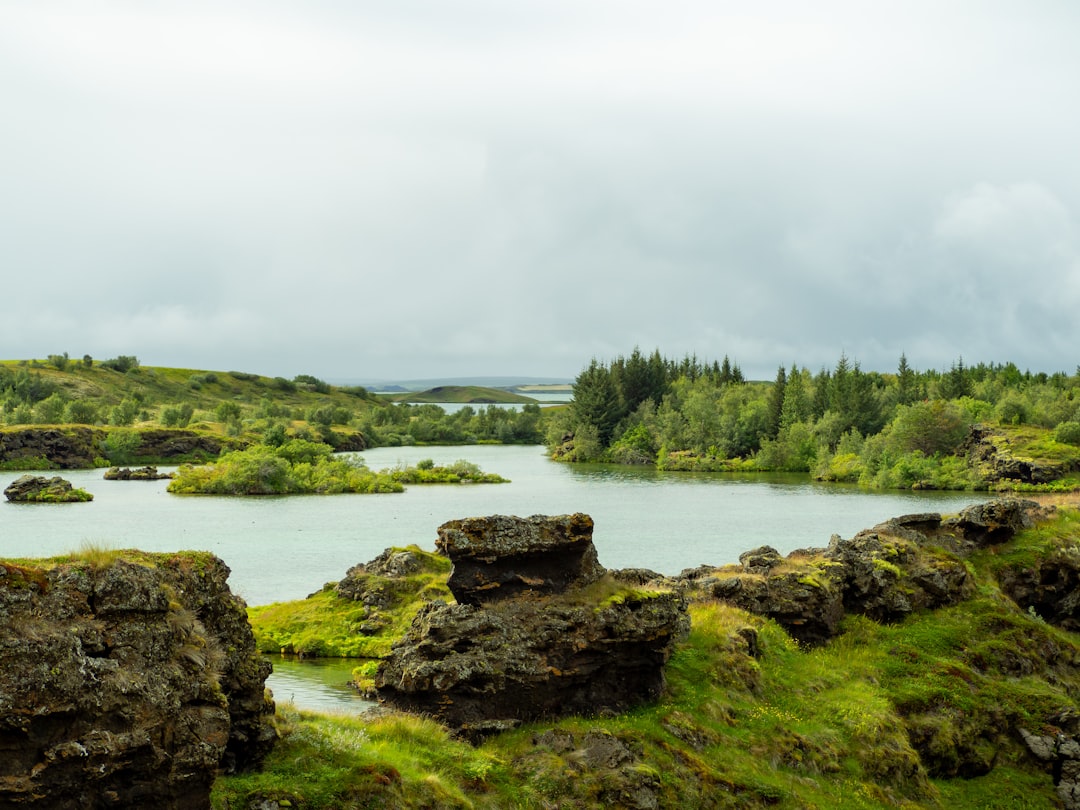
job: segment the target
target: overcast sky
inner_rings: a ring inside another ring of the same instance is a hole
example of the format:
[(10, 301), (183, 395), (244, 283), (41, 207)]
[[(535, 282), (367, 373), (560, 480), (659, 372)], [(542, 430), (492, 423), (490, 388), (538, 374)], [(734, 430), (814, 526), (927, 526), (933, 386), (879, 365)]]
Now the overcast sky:
[(1075, 370), (1080, 358), (1080, 7), (1074, 0), (831, 0), (778, 2), (591, 0), (87, 2), (0, 0), (0, 358), (137, 355), (143, 364), (372, 381), (474, 375), (574, 376), (589, 360), (657, 348), (666, 356), (732, 357), (750, 377), (772, 378), (778, 365), (833, 366), (842, 352), (868, 370), (893, 371), (902, 351), (917, 369), (1009, 360), (1034, 371)]

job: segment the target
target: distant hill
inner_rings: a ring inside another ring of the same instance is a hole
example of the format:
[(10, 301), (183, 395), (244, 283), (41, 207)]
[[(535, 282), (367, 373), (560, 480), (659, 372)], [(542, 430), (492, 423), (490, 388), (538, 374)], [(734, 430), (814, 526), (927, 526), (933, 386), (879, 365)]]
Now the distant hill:
[(404, 391), (425, 391), (436, 387), (457, 386), (461, 387), (474, 386), (489, 388), (515, 389), (523, 386), (546, 385), (569, 385), (573, 382), (572, 378), (511, 376), (480, 376), (474, 377), (439, 378), (410, 380), (383, 380), (379, 381), (347, 380), (330, 380), (336, 385), (361, 385), (371, 391), (383, 392)]
[(448, 403), (491, 404), (536, 403), (536, 399), (500, 388), (477, 386), (444, 385), (418, 392), (408, 392), (387, 397), (393, 401), (407, 401), (413, 403)]

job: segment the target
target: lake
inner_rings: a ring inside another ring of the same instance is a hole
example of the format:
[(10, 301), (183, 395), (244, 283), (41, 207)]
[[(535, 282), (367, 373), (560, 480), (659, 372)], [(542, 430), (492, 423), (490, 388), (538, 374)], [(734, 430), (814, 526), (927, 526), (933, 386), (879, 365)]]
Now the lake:
[[(72, 551), (87, 543), (152, 551), (209, 550), (221, 557), (231, 567), (230, 587), (253, 605), (303, 598), (330, 581), (338, 581), (352, 565), (371, 560), (389, 546), (413, 544), (433, 551), (438, 526), (451, 519), (496, 514), (530, 515), (584, 512), (593, 516), (599, 561), (608, 568), (646, 567), (668, 575), (696, 565), (734, 563), (741, 552), (767, 543), (785, 554), (795, 548), (826, 545), (834, 532), (846, 537), (896, 515), (925, 511), (954, 512), (987, 496), (983, 493), (869, 492), (848, 486), (810, 482), (804, 476), (662, 473), (651, 469), (598, 465), (571, 465), (549, 461), (540, 446), (477, 446), (379, 448), (359, 454), (373, 470), (430, 458), (440, 465), (464, 458), (512, 480), (510, 484), (409, 486), (404, 494), (262, 497), (177, 496), (166, 493), (167, 481), (104, 481), (102, 470), (65, 471), (62, 476), (95, 495), (94, 502), (73, 504), (0, 504), (0, 557), (48, 556)], [(2, 487), (21, 473), (0, 474)]]
[[(847, 537), (896, 515), (928, 511), (951, 513), (987, 497), (985, 493), (869, 492), (850, 486), (809, 482), (805, 476), (665, 473), (646, 468), (563, 464), (550, 461), (540, 446), (477, 446), (379, 448), (359, 454), (373, 470), (430, 459), (441, 465), (463, 458), (512, 480), (508, 485), (415, 485), (398, 494), (231, 498), (212, 496), (177, 496), (166, 493), (167, 481), (104, 481), (103, 470), (63, 471), (62, 476), (95, 495), (94, 502), (73, 504), (0, 504), (0, 557), (42, 557), (70, 552), (85, 544), (152, 551), (209, 550), (231, 566), (230, 587), (252, 605), (304, 598), (327, 582), (341, 579), (350, 566), (371, 560), (389, 546), (415, 544), (432, 551), (439, 524), (469, 516), (587, 513), (595, 520), (594, 540), (601, 564), (609, 568), (644, 567), (669, 575), (697, 565), (735, 563), (741, 552), (768, 543), (784, 554), (797, 548), (826, 545), (833, 533)], [(276, 672), (271, 686), (280, 697), (298, 692), (297, 705), (314, 705), (294, 683), (279, 685)], [(278, 663), (295, 677), (303, 676), (308, 663)], [(0, 489), (22, 474), (0, 473)], [(340, 693), (327, 698), (333, 706)]]

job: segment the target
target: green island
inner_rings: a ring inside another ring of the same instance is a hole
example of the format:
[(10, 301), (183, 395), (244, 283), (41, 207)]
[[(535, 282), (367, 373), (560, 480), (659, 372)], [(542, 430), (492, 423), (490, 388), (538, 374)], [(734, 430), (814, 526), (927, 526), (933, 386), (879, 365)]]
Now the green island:
[[(279, 703), (277, 721), (281, 738), (260, 772), (218, 778), (213, 789), (214, 808), (237, 808), (264, 799), (306, 808), (427, 807), (463, 808), (634, 807), (745, 808), (1056, 808), (1055, 766), (1032, 755), (1024, 736), (1058, 734), (1077, 719), (1080, 690), (1080, 645), (1075, 618), (1056, 613), (1017, 584), (1077, 575), (1080, 554), (1080, 511), (1060, 501), (1061, 506), (1005, 542), (986, 545), (960, 557), (942, 547), (928, 545), (910, 559), (902, 530), (882, 545), (872, 568), (909, 594), (924, 571), (958, 571), (969, 581), (958, 598), (887, 622), (849, 608), (825, 643), (800, 643), (777, 621), (734, 606), (699, 586), (686, 585), (692, 627), (665, 667), (666, 686), (660, 699), (623, 713), (528, 723), (474, 745), (459, 739), (433, 719), (398, 713), (356, 717), (313, 713)], [(248, 609), (259, 650), (358, 657), (357, 679), (365, 682), (423, 604), (447, 597), (447, 559), (411, 547), (388, 550), (387, 555), (406, 553), (420, 561), (406, 577), (367, 577), (367, 592), (381, 595), (367, 604), (338, 595), (333, 582), (307, 600)], [(831, 564), (823, 556), (790, 556), (767, 576), (804, 590), (827, 589)], [(731, 566), (715, 570), (717, 580), (763, 577)], [(618, 600), (625, 587), (598, 596), (600, 603)]]
[(508, 480), (494, 473), (485, 473), (475, 464), (462, 460), (448, 466), (437, 466), (428, 458), (413, 465), (375, 472), (369, 469), (360, 458), (335, 458), (331, 445), (300, 439), (289, 439), (276, 446), (263, 444), (225, 453), (212, 463), (197, 465), (186, 464), (181, 466), (167, 488), (170, 493), (181, 494), (264, 495), (366, 493), (402, 492), (405, 484), (504, 483)]

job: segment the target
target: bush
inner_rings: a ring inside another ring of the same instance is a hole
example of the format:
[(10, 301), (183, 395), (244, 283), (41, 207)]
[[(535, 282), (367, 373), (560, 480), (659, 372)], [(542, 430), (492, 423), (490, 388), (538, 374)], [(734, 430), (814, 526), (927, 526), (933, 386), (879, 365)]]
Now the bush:
[(105, 456), (110, 463), (115, 465), (132, 463), (135, 459), (138, 450), (141, 444), (141, 437), (139, 433), (133, 430), (111, 430), (103, 441), (102, 448)]
[(899, 407), (896, 416), (888, 429), (889, 444), (892, 449), (905, 454), (918, 452), (925, 456), (932, 456), (937, 453), (953, 454), (969, 434), (971, 421), (954, 403), (943, 400), (933, 400)]
[(105, 368), (108, 368), (123, 373), (133, 370), (138, 369), (139, 365), (138, 357), (132, 356), (122, 356), (104, 361), (100, 365)]
[(1072, 421), (1066, 421), (1058, 425), (1054, 432), (1054, 436), (1055, 440), (1062, 443), (1080, 446), (1080, 422)]
[(68, 423), (85, 424), (95, 424), (99, 417), (99, 409), (93, 402), (83, 399), (69, 401), (65, 407), (64, 416), (64, 421)]

